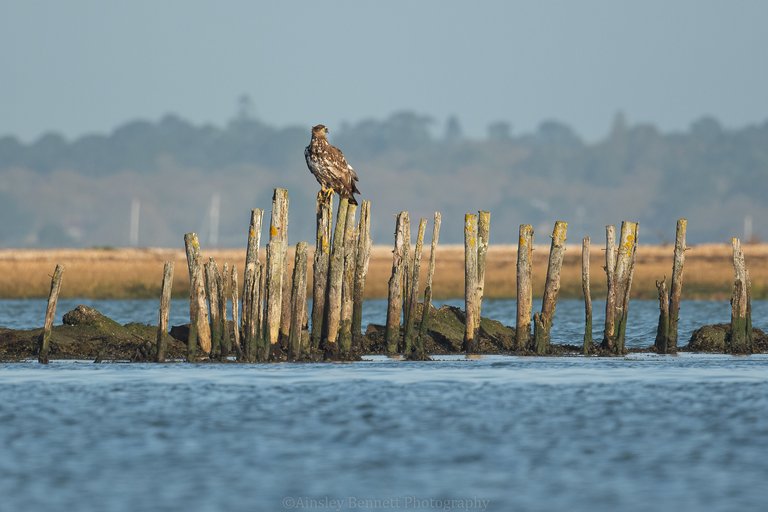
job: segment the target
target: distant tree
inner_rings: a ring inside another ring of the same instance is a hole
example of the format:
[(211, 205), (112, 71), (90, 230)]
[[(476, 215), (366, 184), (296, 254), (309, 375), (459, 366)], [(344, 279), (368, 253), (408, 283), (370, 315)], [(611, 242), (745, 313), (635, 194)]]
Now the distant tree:
[(496, 121), (489, 124), (487, 128), (487, 136), (489, 140), (498, 141), (505, 141), (511, 139), (511, 130), (512, 128), (510, 123), (503, 121)]
[(463, 137), (463, 131), (460, 122), (456, 116), (451, 116), (447, 119), (444, 131), (443, 140), (447, 143), (451, 144), (460, 141)]

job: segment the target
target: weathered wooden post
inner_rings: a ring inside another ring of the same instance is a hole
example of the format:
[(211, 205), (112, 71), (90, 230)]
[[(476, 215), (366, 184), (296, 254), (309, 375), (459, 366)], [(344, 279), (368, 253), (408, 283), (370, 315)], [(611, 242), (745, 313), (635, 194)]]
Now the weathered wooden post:
[(289, 265), (288, 252), (286, 249), (283, 266), (281, 318), (280, 325), (280, 333), (279, 337), (283, 346), (287, 349), (288, 340), (290, 332), (292, 305), (291, 295), (292, 287), (292, 275), (289, 271)]
[(203, 270), (200, 260), (200, 247), (197, 235), (193, 233), (186, 233), (184, 237), (190, 280), (190, 327), (187, 350), (187, 359), (190, 363), (196, 359), (197, 344), (207, 356), (211, 352), (211, 334), (207, 310)]
[(625, 350), (625, 337), (631, 286), (634, 272), (639, 224), (635, 222), (623, 221), (621, 228), (620, 243), (617, 256), (615, 276), (616, 283), (615, 314), (614, 326), (615, 340), (614, 351), (619, 354), (623, 354)]
[(230, 280), (230, 288), (232, 307), (233, 335), (233, 343), (236, 353), (237, 360), (243, 360), (243, 350), (240, 343), (240, 334), (238, 284), (236, 264), (232, 265)]
[(38, 362), (42, 364), (49, 364), (50, 341), (55, 314), (56, 307), (61, 286), (61, 282), (64, 269), (63, 265), (57, 264), (52, 277), (43, 330), (39, 339), (39, 345)]
[(586, 235), (583, 239), (582, 250), (582, 286), (585, 304), (585, 332), (583, 340), (583, 351), (584, 355), (589, 355), (592, 343), (592, 304), (590, 288), (590, 237)]
[(290, 357), (293, 359), (299, 359), (305, 351), (302, 342), (303, 320), (306, 307), (307, 267), (307, 242), (299, 242), (296, 247), (292, 284), (292, 302), (291, 323), (289, 337), (289, 345)]
[(614, 347), (614, 330), (615, 310), (616, 292), (615, 287), (616, 283), (615, 276), (616, 263), (615, 232), (615, 226), (611, 225), (606, 225), (606, 242), (605, 265), (604, 269), (606, 273), (607, 283), (607, 288), (605, 314), (605, 320), (604, 335), (602, 343), (602, 348), (609, 351), (613, 351)]
[(412, 270), (412, 259), (410, 246), (411, 238), (410, 222), (409, 213), (405, 211), (404, 228), (404, 246), (403, 269), (403, 287), (402, 312), (403, 326), (407, 325), (410, 308), (410, 297)]
[(227, 302), (229, 298), (229, 288), (230, 284), (229, 273), (229, 264), (225, 262), (222, 269), (222, 274), (216, 273), (216, 277), (218, 282), (219, 300), (219, 312), (221, 339), (221, 358), (224, 362), (228, 359), (232, 343), (227, 320)]
[(257, 333), (258, 324), (257, 318), (259, 317), (258, 309), (260, 305), (259, 295), (260, 265), (254, 266), (246, 266), (244, 281), (245, 280), (242, 300), (243, 318), (243, 357), (246, 362), (252, 363), (256, 361), (259, 356), (260, 348), (259, 337)]
[(324, 326), (325, 320), (325, 305), (327, 293), (326, 289), (328, 282), (328, 271), (330, 263), (332, 226), (332, 197), (327, 200), (321, 190), (317, 195), (316, 210), (316, 243), (313, 264), (313, 297), (311, 317), (311, 349), (319, 349), (322, 339), (323, 333), (327, 331)]
[(355, 267), (356, 259), (356, 247), (357, 243), (356, 236), (355, 218), (357, 205), (349, 204), (347, 211), (347, 216), (345, 224), (344, 239), (344, 257), (342, 277), (342, 295), (339, 330), (339, 346), (341, 354), (345, 359), (350, 356), (352, 344), (352, 323)]
[(392, 355), (397, 354), (400, 336), (400, 321), (402, 305), (402, 294), (405, 251), (405, 227), (407, 219), (407, 212), (402, 211), (398, 214), (396, 224), (392, 271), (388, 284), (388, 302), (387, 317), (385, 333), (388, 354)]
[[(244, 273), (244, 285), (242, 298), (245, 303), (250, 294), (246, 289), (249, 285), (245, 275), (250, 270), (255, 277), (255, 269), (259, 262), (259, 255), (262, 223), (263, 219), (263, 209), (252, 209), (250, 217)], [(242, 328), (243, 332), (249, 329), (249, 324), (255, 324), (256, 319), (250, 317), (250, 308), (246, 308), (244, 304), (242, 314)]]
[(676, 232), (676, 239), (674, 253), (674, 258), (669, 303), (669, 323), (667, 331), (668, 335), (668, 340), (666, 346), (667, 352), (673, 353), (677, 351), (678, 327), (680, 306), (683, 284), (683, 270), (686, 247), (686, 241), (687, 219), (681, 218), (677, 221)]
[(530, 349), (531, 333), (532, 291), (532, 256), (534, 231), (532, 225), (522, 224), (519, 228), (519, 237), (517, 261), (517, 288), (516, 341), (516, 350), (521, 352)]
[(419, 281), (420, 265), (423, 246), (423, 241), (427, 220), (423, 218), (421, 218), (419, 224), (412, 268), (412, 276), (410, 282), (411, 287), (409, 302), (410, 306), (404, 331), (404, 345), (405, 343), (404, 353), (406, 357), (410, 357), (416, 335), (415, 323), (416, 319), (416, 308), (418, 301)]
[(256, 268), (255, 286), (256, 300), (254, 307), (256, 311), (256, 318), (257, 320), (255, 328), (258, 351), (257, 358), (260, 361), (269, 361), (270, 343), (267, 337), (266, 320), (266, 295), (267, 285), (266, 287), (267, 276), (266, 265), (259, 263)]
[(435, 212), (428, 270), (425, 288), (422, 315), (420, 322), (418, 336), (413, 353), (406, 355), (415, 360), (429, 360), (425, 348), (425, 339), (429, 318), (432, 299), (432, 284), (435, 267), (436, 249), (439, 239), (439, 235), (441, 223), (441, 216), (440, 212)]
[(210, 313), (211, 351), (211, 359), (221, 357), (221, 347), (222, 337), (220, 315), (219, 294), (219, 280), (217, 279), (218, 269), (215, 260), (211, 257), (204, 265), (206, 285), (206, 293), (208, 298)]
[(333, 235), (333, 243), (328, 275), (327, 295), (325, 307), (326, 311), (326, 321), (325, 348), (327, 354), (335, 356), (338, 352), (338, 335), (340, 327), (344, 262), (344, 238), (346, 226), (347, 214), (349, 207), (348, 198), (341, 198), (339, 203), (335, 228)]
[(669, 310), (669, 297), (666, 284), (666, 275), (662, 281), (656, 281), (656, 286), (658, 291), (659, 307), (659, 317), (655, 342), (655, 348), (657, 353), (662, 354), (668, 353), (670, 311)]
[(278, 188), (274, 190), (270, 227), (270, 240), (267, 247), (266, 276), (266, 338), (268, 351), (279, 343), (279, 338), (281, 321), (284, 266), (287, 247), (288, 210), (288, 194), (286, 189)]
[(162, 284), (161, 300), (159, 310), (159, 318), (156, 341), (156, 362), (165, 362), (166, 352), (166, 338), (168, 334), (168, 328), (174, 265), (174, 261), (166, 261), (164, 264)]
[(550, 341), (550, 333), (560, 287), (560, 276), (566, 245), (567, 222), (557, 221), (553, 230), (545, 288), (542, 304), (541, 312), (534, 315), (534, 339), (537, 354), (542, 355), (548, 352)]
[(358, 232), (354, 281), (354, 290), (352, 320), (352, 328), (353, 338), (362, 335), (362, 308), (363, 304), (365, 283), (369, 265), (371, 249), (370, 224), (370, 201), (366, 200), (361, 203), (361, 214), (358, 227)]
[(490, 211), (478, 211), (478, 231), (477, 264), (478, 268), (477, 273), (477, 292), (475, 320), (476, 320), (475, 330), (479, 330), (482, 310), (482, 303), (484, 295), (484, 288), (486, 264), (486, 257), (489, 243), (490, 215)]
[(479, 326), (479, 320), (475, 319), (478, 310), (477, 303), (477, 275), (478, 267), (477, 263), (478, 249), (478, 236), (477, 215), (469, 213), (465, 214), (464, 229), (465, 263), (465, 324), (464, 347), (466, 353), (470, 354), (479, 352), (479, 341), (477, 337), (478, 332), (475, 326)]
[(735, 278), (731, 298), (731, 325), (730, 334), (726, 339), (726, 352), (740, 354), (747, 354), (752, 352), (751, 298), (749, 277), (741, 244), (739, 238), (732, 238), (734, 274)]

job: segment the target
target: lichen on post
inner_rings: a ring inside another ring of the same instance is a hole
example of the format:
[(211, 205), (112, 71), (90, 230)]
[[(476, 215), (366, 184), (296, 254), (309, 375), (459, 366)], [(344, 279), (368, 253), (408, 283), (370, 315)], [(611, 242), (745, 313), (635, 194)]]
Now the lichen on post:
[(211, 350), (211, 334), (206, 303), (205, 284), (200, 257), (200, 247), (197, 235), (193, 233), (186, 233), (184, 237), (190, 280), (190, 328), (187, 349), (187, 360), (191, 362), (195, 360), (198, 344), (204, 354), (209, 355)]
[(482, 303), (484, 295), (484, 289), (486, 265), (486, 258), (489, 242), (490, 220), (490, 211), (478, 211), (478, 230), (477, 263), (477, 291), (475, 320), (476, 324), (475, 329), (478, 330), (479, 328), (482, 310)]
[(584, 236), (582, 246), (582, 287), (585, 304), (585, 331), (583, 339), (583, 351), (584, 355), (589, 355), (593, 341), (592, 336), (592, 304), (590, 288), (590, 236)]
[(631, 288), (634, 272), (639, 226), (637, 222), (623, 221), (621, 227), (620, 244), (618, 250), (615, 275), (616, 285), (616, 299), (614, 327), (615, 339), (614, 352), (620, 355), (625, 353), (625, 339)]
[(164, 264), (161, 296), (156, 343), (156, 362), (164, 362), (166, 355), (166, 342), (170, 309), (171, 295), (173, 279), (174, 261), (166, 261)]
[(395, 239), (393, 254), (392, 272), (388, 284), (388, 299), (387, 316), (385, 332), (385, 337), (388, 354), (392, 355), (397, 354), (400, 336), (400, 322), (402, 306), (403, 269), (405, 256), (404, 251), (405, 225), (408, 213), (403, 211), (398, 214), (396, 222)]
[(605, 324), (602, 348), (609, 351), (613, 351), (614, 345), (614, 329), (616, 293), (615, 286), (616, 252), (615, 243), (615, 226), (611, 225), (606, 225), (606, 241), (605, 264), (604, 269), (606, 273), (607, 287), (605, 315)]
[(408, 356), (412, 359), (419, 360), (429, 360), (425, 348), (425, 338), (428, 324), (432, 299), (432, 283), (435, 269), (436, 249), (439, 239), (439, 235), (441, 223), (441, 212), (435, 212), (434, 216), (432, 237), (429, 263), (425, 288), (422, 315), (420, 322), (418, 335), (413, 353)]
[(61, 286), (62, 277), (64, 269), (63, 265), (57, 264), (54, 271), (51, 281), (51, 285), (47, 305), (43, 331), (40, 336), (39, 343), (38, 362), (42, 364), (49, 364), (50, 341), (57, 302)]
[(328, 272), (330, 263), (332, 226), (332, 196), (327, 200), (321, 190), (316, 197), (316, 243), (313, 264), (313, 282), (311, 324), (311, 343), (312, 349), (319, 349), (325, 329), (325, 305), (327, 293), (326, 289), (328, 282)]
[(531, 333), (532, 291), (532, 256), (534, 231), (532, 225), (522, 224), (519, 228), (519, 239), (517, 259), (517, 305), (515, 334), (516, 338), (516, 350), (521, 352), (530, 349)]
[(479, 321), (476, 317), (478, 311), (477, 302), (477, 280), (478, 232), (477, 215), (468, 213), (465, 214), (464, 229), (465, 264), (465, 323), (464, 346), (465, 352), (470, 354), (479, 352), (479, 348), (478, 331), (476, 327), (479, 326)]
[(279, 334), (281, 322), (283, 286), (283, 268), (287, 247), (288, 209), (288, 194), (286, 189), (278, 188), (274, 190), (270, 227), (270, 240), (267, 247), (266, 290), (266, 339), (268, 343), (268, 348), (276, 346), (279, 340)]
[(534, 342), (537, 355), (542, 355), (548, 353), (550, 342), (550, 334), (560, 287), (560, 275), (566, 246), (567, 222), (556, 221), (553, 231), (549, 259), (541, 312), (534, 316)]

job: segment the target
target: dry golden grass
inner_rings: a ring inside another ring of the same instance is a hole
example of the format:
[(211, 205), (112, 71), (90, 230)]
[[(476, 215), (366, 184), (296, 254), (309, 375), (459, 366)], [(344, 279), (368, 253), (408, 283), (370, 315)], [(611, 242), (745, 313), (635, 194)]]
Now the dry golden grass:
[[(50, 275), (58, 262), (65, 266), (61, 296), (70, 297), (107, 298), (159, 298), (164, 260), (175, 260), (174, 296), (186, 296), (189, 282), (185, 256), (183, 250), (161, 249), (6, 250), (0, 250), (0, 297), (13, 298), (46, 297), (50, 286)], [(733, 275), (730, 244), (708, 244), (691, 247), (686, 255), (684, 298), (725, 298), (729, 296)], [(638, 248), (636, 272), (633, 284), (633, 297), (656, 298), (655, 280), (671, 273), (673, 247), (669, 246), (642, 246)], [(515, 297), (516, 246), (496, 245), (489, 248), (486, 278), (486, 297)], [(443, 245), (438, 248), (434, 292), (437, 298), (463, 297), (463, 245)], [(391, 270), (391, 247), (377, 246), (373, 249), (366, 291), (368, 297), (386, 297), (388, 280)], [(743, 246), (753, 284), (753, 296), (760, 299), (768, 296), (768, 244)], [(580, 259), (581, 246), (569, 245), (563, 263), (561, 297), (581, 297)], [(605, 292), (605, 275), (602, 269), (604, 257), (601, 247), (593, 245), (591, 263), (592, 297), (600, 297)], [(534, 290), (537, 295), (543, 290), (549, 247), (540, 245), (534, 251)], [(203, 251), (203, 257), (214, 257), (220, 265), (226, 262), (237, 264), (241, 285), (245, 250), (239, 249)], [(425, 246), (423, 269), (425, 275), (429, 248)], [(290, 250), (289, 261), (294, 257)]]

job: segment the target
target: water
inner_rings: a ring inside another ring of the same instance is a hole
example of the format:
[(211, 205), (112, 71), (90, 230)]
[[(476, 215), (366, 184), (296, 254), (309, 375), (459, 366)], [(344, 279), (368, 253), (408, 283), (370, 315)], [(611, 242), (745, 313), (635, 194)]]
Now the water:
[[(361, 363), (244, 365), (128, 364), (55, 361), (45, 368), (33, 362), (0, 364), (0, 510), (160, 511), (399, 510), (761, 510), (768, 501), (768, 356), (680, 355), (676, 357), (641, 354), (623, 358), (443, 357), (437, 362), (413, 363), (372, 356)], [(579, 342), (583, 316), (579, 301), (565, 301), (558, 306), (555, 340)], [(656, 321), (653, 303), (632, 302), (630, 335), (635, 344), (649, 345)], [(152, 300), (92, 304), (120, 321), (146, 321), (156, 306)], [(727, 320), (727, 303), (686, 303), (683, 332), (703, 323)], [(40, 312), (26, 313), (12, 301), (1, 301), (0, 324), (37, 325)], [(508, 301), (487, 302), (484, 311), (512, 324)], [(765, 318), (765, 302), (755, 303), (755, 319)], [(374, 321), (381, 321), (375, 307), (368, 307)], [(175, 303), (174, 315), (183, 320), (183, 313)]]

